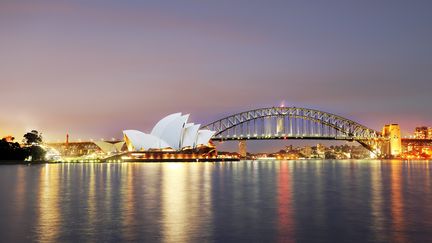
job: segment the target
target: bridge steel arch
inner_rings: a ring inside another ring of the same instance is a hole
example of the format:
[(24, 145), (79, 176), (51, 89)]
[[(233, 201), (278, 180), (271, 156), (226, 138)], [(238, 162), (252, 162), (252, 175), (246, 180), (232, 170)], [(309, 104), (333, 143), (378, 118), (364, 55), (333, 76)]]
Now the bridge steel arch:
[(330, 113), (312, 109), (295, 107), (272, 107), (270, 108), (264, 108), (247, 111), (232, 115), (203, 126), (203, 129), (208, 129), (216, 132), (212, 139), (215, 141), (240, 140), (290, 139), (315, 139), (338, 140), (357, 141), (366, 148), (380, 156), (380, 145), (384, 139), (379, 132), (362, 125), (349, 119)]

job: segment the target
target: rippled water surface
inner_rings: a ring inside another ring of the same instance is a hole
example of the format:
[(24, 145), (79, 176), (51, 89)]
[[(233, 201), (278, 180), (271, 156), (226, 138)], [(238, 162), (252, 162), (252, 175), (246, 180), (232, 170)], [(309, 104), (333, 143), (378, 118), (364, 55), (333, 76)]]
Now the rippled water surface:
[(226, 163), (158, 163), (87, 164), (55, 164), (30, 166), (18, 165), (0, 165), (0, 242), (27, 242), (31, 241), (54, 242), (112, 242), (125, 241), (158, 242), (432, 242), (432, 162), (374, 161), (245, 161)]

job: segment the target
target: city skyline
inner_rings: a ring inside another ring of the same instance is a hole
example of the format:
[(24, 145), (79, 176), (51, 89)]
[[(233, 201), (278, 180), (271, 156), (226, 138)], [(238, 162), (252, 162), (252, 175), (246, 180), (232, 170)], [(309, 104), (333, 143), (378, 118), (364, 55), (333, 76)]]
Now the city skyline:
[(4, 101), (0, 106), (4, 114), (0, 119), (0, 136), (12, 135), (18, 138), (27, 131), (34, 129), (40, 130), (48, 140), (64, 139), (67, 133), (81, 139), (119, 138), (124, 127), (147, 131), (159, 117), (175, 112), (190, 113), (193, 120), (205, 124), (230, 114), (252, 109), (279, 105), (314, 108), (343, 116), (379, 131), (387, 123), (399, 123), (404, 134), (412, 133), (416, 126), (431, 126), (432, 114), (430, 110), (432, 34), (429, 24), (432, 20), (429, 11), (432, 4), (426, 1), (419, 1), (415, 4), (397, 1), (350, 3), (337, 1), (309, 4), (301, 1), (288, 3), (274, 1), (273, 4), (245, 1), (236, 2), (200, 3), (189, 1), (170, 5), (157, 2), (124, 1), (120, 4), (113, 1), (38, 1), (1, 1), (0, 6), (0, 51), (4, 54), (0, 58), (0, 81), (4, 87), (0, 92)]

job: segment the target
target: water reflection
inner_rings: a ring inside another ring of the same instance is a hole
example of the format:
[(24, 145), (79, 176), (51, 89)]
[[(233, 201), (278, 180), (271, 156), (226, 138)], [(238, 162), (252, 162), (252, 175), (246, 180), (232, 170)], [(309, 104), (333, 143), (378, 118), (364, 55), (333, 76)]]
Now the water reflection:
[(88, 189), (87, 193), (88, 193), (87, 199), (88, 211), (88, 227), (91, 227), (96, 224), (97, 216), (96, 211), (97, 213), (96, 201), (97, 203), (96, 192), (96, 179), (95, 164), (91, 164), (90, 166), (89, 164), (89, 182)]
[(122, 220), (121, 222), (123, 231), (122, 233), (125, 240), (132, 240), (137, 238), (136, 227), (141, 222), (136, 219), (136, 210), (138, 207), (136, 200), (134, 181), (134, 170), (135, 164), (122, 164), (121, 168), (121, 185), (122, 183), (121, 191), (121, 195), (122, 217), (121, 215)]
[(287, 161), (280, 163), (278, 183), (278, 236), (279, 234), (278, 241), (281, 242), (295, 242), (294, 237), (293, 207), (292, 192), (291, 172)]
[(164, 230), (163, 238), (165, 242), (188, 242), (187, 227), (188, 229), (187, 222), (188, 210), (186, 202), (186, 165), (171, 163), (163, 167), (162, 175), (163, 185), (162, 189), (163, 193), (162, 203)]
[(403, 165), (400, 161), (391, 161), (391, 207), (393, 227), (393, 242), (406, 242), (406, 238), (404, 232), (404, 207), (402, 191), (403, 190), (402, 185), (402, 177), (401, 179), (402, 174), (401, 170)]
[(385, 224), (385, 216), (383, 211), (384, 205), (382, 186), (381, 163), (377, 163), (376, 165), (370, 166), (371, 192), (371, 201), (370, 199), (372, 225), (371, 226), (374, 234), (374, 238), (378, 241), (385, 241), (383, 233), (385, 228), (384, 222)]
[(57, 241), (60, 232), (59, 231), (60, 225), (62, 222), (61, 213), (59, 207), (59, 200), (61, 195), (59, 195), (59, 178), (60, 166), (56, 165), (50, 165), (46, 164), (40, 171), (39, 186), (38, 193), (39, 191), (38, 202), (38, 207), (37, 238), (39, 242), (53, 242)]
[(16, 183), (15, 192), (15, 203), (17, 214), (22, 214), (25, 209), (25, 200), (27, 192), (26, 189), (27, 184), (26, 181), (25, 167), (19, 167), (17, 171)]
[(162, 195), (163, 239), (164, 242), (192, 242), (197, 240), (196, 237), (201, 234), (208, 235), (210, 234), (207, 224), (211, 221), (211, 214), (209, 209), (211, 208), (211, 200), (209, 199), (211, 187), (207, 184), (204, 187), (205, 177), (209, 173), (202, 169), (206, 168), (206, 164), (194, 164), (168, 163), (162, 165)]

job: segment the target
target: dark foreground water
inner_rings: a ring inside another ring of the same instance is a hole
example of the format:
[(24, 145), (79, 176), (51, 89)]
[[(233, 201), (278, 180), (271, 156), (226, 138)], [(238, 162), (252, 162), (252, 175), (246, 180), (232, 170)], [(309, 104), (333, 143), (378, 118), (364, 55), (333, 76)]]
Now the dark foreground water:
[(107, 242), (130, 241), (153, 242), (432, 242), (432, 162), (367, 161), (246, 161), (226, 163), (159, 163), (87, 164), (59, 164), (28, 166), (20, 165), (0, 165), (0, 242)]

